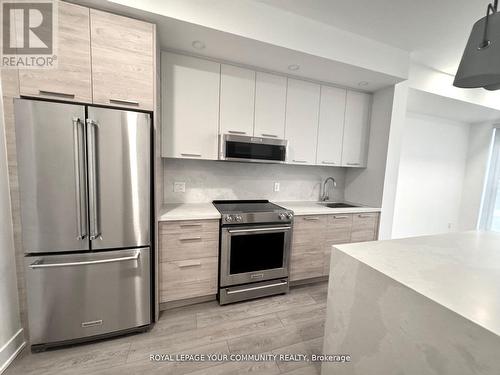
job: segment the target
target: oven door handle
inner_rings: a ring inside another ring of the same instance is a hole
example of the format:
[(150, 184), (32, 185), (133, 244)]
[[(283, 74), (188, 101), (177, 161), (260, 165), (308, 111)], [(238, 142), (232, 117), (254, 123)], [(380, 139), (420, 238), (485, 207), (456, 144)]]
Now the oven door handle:
[(241, 229), (228, 230), (229, 234), (244, 233), (257, 233), (261, 232), (278, 231), (287, 231), (291, 229), (291, 227), (272, 227), (274, 228), (269, 228)]
[(226, 292), (228, 295), (240, 293), (244, 292), (257, 290), (280, 286), (288, 284), (288, 282), (286, 281), (281, 281), (281, 282), (265, 285), (258, 286), (235, 290), (231, 290), (228, 288), (226, 288)]

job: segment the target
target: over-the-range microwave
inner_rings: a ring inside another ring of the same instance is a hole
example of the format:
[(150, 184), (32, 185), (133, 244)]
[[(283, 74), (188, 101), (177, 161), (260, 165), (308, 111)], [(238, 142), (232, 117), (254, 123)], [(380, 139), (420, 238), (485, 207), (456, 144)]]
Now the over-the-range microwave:
[(254, 162), (273, 163), (284, 163), (286, 160), (286, 154), (288, 141), (281, 139), (257, 137), (242, 135), (225, 134), (220, 136), (219, 149), (219, 160)]

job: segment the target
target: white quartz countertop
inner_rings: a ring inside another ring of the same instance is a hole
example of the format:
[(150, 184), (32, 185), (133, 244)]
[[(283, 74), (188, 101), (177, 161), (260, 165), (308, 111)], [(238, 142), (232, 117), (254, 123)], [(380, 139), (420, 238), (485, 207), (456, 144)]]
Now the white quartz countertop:
[(342, 245), (335, 245), (337, 249), (447, 308), (500, 336), (500, 233), (472, 231), (430, 236)]
[[(159, 221), (197, 220), (210, 219), (220, 219), (221, 216), (218, 210), (214, 207), (212, 203), (169, 203), (163, 205), (160, 211)], [(379, 212), (380, 208), (362, 206), (349, 208), (330, 208), (313, 201), (290, 201), (288, 202), (273, 202), (285, 208), (293, 211), (295, 215), (311, 215), (330, 214), (347, 213), (370, 212)]]
[(370, 207), (364, 206), (360, 206), (356, 203), (352, 203), (359, 206), (358, 207), (336, 208), (329, 208), (324, 205), (320, 204), (314, 201), (295, 201), (281, 202), (272, 202), (285, 208), (293, 211), (295, 215), (316, 215), (327, 214), (350, 213), (373, 212), (381, 212), (380, 208)]
[(169, 204), (164, 204), (160, 210), (159, 221), (167, 221), (190, 220), (217, 219), (220, 219), (221, 216), (219, 212), (212, 203), (171, 203)]

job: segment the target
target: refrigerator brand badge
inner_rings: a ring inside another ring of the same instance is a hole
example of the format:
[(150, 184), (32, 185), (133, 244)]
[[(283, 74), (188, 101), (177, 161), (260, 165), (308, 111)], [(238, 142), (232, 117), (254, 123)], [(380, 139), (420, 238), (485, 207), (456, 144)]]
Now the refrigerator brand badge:
[(16, 0), (12, 1), (0, 0), (1, 19), (1, 45), (1, 64), (3, 68), (38, 69), (49, 69), (57, 67), (57, 37), (58, 23), (57, 0), (34, 0), (26, 1)]

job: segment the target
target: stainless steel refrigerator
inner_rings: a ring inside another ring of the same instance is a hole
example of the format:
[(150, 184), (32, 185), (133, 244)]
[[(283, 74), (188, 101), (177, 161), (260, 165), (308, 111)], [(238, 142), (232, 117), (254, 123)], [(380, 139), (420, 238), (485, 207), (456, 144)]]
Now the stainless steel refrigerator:
[(73, 104), (21, 99), (15, 100), (15, 116), (23, 246), (25, 253), (25, 263), (30, 341), (33, 349), (89, 339), (145, 328), (152, 322), (152, 283), (151, 220), (152, 192), (151, 149), (152, 139), (150, 114), (145, 113)]

